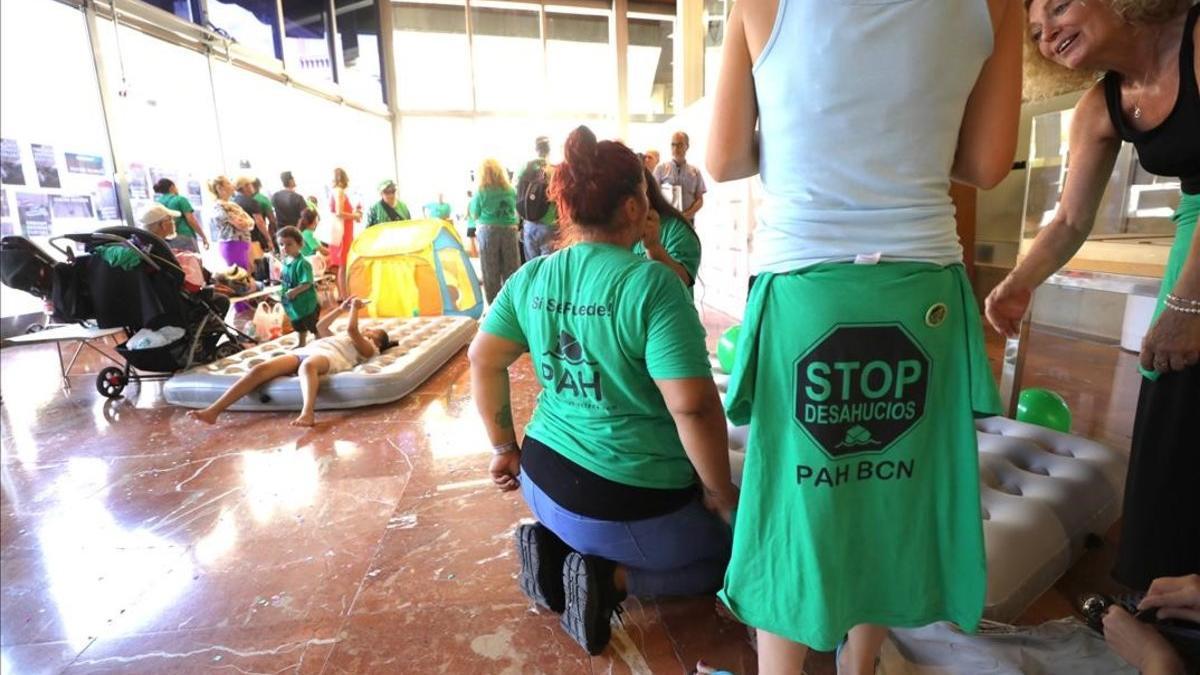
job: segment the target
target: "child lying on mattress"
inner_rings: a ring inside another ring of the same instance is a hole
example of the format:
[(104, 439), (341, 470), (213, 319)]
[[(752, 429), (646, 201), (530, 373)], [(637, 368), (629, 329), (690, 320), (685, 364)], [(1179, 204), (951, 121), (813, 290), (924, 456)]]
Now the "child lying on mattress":
[[(302, 392), (303, 408), (300, 414), (291, 424), (295, 426), (312, 426), (314, 422), (314, 409), (320, 377), (347, 371), (392, 346), (387, 333), (380, 329), (367, 329), (360, 332), (358, 326), (358, 311), (365, 304), (361, 299), (350, 297), (336, 310), (323, 317), (317, 324), (318, 339), (285, 355), (275, 357), (255, 366), (238, 380), (216, 401), (205, 409), (187, 412), (188, 417), (213, 425), (220, 413), (242, 397), (277, 377), (299, 375)], [(328, 327), (347, 309), (350, 314), (346, 332), (335, 336)]]

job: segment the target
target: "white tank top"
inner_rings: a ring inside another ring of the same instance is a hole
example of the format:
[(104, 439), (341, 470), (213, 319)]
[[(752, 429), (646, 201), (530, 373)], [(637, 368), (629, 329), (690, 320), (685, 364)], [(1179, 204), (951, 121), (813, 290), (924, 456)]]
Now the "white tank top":
[(882, 258), (950, 264), (961, 261), (962, 252), (955, 229), (954, 208), (949, 196), (949, 179), (965, 105), (993, 44), (993, 29), (986, 0), (780, 0), (773, 31), (753, 69), (760, 123), (760, 172), (765, 191), (754, 236), (753, 272), (785, 272), (826, 261), (852, 260), (859, 255), (881, 254)]

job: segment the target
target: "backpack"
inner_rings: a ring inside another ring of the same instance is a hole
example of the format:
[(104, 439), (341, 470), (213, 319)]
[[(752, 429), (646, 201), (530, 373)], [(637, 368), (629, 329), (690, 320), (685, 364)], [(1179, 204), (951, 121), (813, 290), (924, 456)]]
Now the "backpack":
[(531, 162), (522, 174), (517, 185), (517, 198), (516, 210), (519, 216), (525, 221), (536, 222), (545, 217), (549, 210), (549, 201), (547, 193), (548, 180), (544, 166)]

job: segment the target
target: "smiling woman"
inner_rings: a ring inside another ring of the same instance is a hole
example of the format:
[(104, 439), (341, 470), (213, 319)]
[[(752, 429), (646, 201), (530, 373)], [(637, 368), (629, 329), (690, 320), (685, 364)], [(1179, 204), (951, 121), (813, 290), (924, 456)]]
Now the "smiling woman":
[[(1200, 212), (1200, 134), (1196, 134), (1196, 120), (1200, 118), (1200, 65), (1194, 45), (1200, 38), (1200, 8), (1185, 0), (1142, 1), (1124, 0), (1034, 0), (1028, 3), (1029, 36), (1044, 60), (1079, 71), (1106, 72), (1076, 106), (1069, 144), (1070, 167), (1059, 207), (1022, 261), (987, 298), (987, 317), (999, 331), (1014, 334), (1029, 305), (1033, 289), (1073, 257), (1091, 231), (1101, 196), (1123, 141), (1134, 143), (1141, 167), (1153, 174), (1180, 178), (1183, 195), (1173, 218), (1176, 230), (1152, 324), (1141, 348), (1142, 380), (1125, 494), (1122, 536), (1113, 577), (1132, 588), (1145, 589), (1156, 578), (1200, 570), (1200, 515), (1179, 500), (1193, 489), (1186, 481), (1200, 473), (1200, 457), (1193, 448), (1200, 426), (1193, 411), (1200, 409), (1200, 255), (1197, 251), (1197, 216)], [(1144, 656), (1114, 645), (1132, 663)]]

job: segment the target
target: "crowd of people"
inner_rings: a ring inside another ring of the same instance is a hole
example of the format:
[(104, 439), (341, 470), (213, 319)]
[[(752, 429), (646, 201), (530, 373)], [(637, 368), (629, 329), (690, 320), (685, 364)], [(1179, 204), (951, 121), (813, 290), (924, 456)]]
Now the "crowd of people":
[[(517, 173), (518, 181), (514, 188), (508, 173), (497, 159), (485, 158), (478, 172), (478, 181), (467, 209), (468, 239), (477, 240), (486, 300), (492, 304), (508, 279), (526, 262), (548, 254), (571, 243), (571, 238), (559, 229), (559, 203), (548, 194), (556, 169), (548, 160), (552, 147), (548, 138), (543, 136), (534, 140), (535, 156)], [(694, 229), (695, 215), (703, 205), (704, 183), (699, 168), (686, 162), (688, 147), (686, 132), (676, 132), (672, 138), (672, 160), (658, 165), (658, 151), (648, 150), (638, 162), (647, 168), (646, 192), (658, 221), (654, 228), (633, 245), (638, 255), (654, 258), (676, 270), (687, 287), (693, 286), (699, 268), (700, 243)]]

